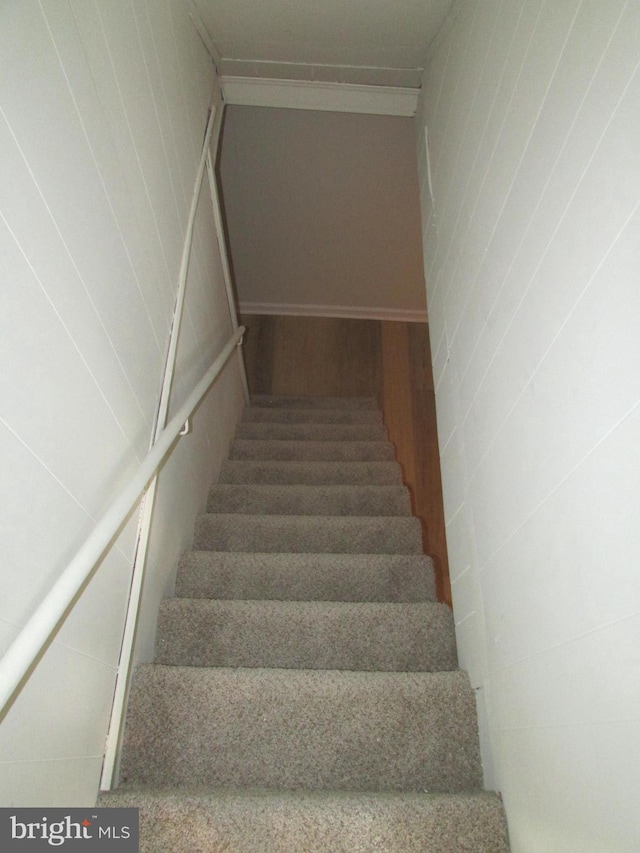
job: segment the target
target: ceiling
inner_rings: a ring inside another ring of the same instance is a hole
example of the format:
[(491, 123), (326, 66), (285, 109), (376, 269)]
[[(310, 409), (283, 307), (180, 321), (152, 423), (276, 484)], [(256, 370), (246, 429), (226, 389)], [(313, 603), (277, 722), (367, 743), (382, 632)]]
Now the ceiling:
[(418, 89), (427, 48), (443, 24), (452, 5), (452, 0), (190, 0), (200, 24), (218, 56), (219, 70), (223, 78), (252, 78), (256, 80), (279, 80), (334, 84)]

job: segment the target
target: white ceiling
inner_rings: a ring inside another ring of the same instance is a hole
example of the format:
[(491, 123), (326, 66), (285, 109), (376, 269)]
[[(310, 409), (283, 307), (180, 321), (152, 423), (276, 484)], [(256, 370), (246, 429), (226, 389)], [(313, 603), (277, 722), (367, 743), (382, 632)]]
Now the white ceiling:
[(426, 50), (442, 25), (452, 5), (452, 0), (191, 0), (219, 56), (219, 69), (223, 77), (259, 78), (359, 85), (419, 88)]

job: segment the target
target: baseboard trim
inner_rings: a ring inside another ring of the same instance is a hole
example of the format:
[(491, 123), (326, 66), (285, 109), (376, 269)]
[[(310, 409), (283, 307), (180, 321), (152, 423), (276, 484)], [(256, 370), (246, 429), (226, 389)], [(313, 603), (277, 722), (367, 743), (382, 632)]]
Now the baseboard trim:
[(311, 305), (307, 304), (303, 305), (283, 303), (266, 303), (244, 302), (240, 301), (239, 306), (240, 314), (297, 316), (363, 319), (407, 322), (428, 323), (428, 311), (357, 306)]

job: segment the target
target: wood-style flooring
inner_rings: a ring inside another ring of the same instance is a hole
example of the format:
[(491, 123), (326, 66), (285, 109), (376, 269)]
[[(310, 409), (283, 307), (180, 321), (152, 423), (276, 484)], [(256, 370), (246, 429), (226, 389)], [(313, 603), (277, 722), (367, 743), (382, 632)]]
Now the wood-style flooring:
[(243, 315), (239, 321), (248, 328), (243, 346), (250, 392), (256, 394), (343, 396), (368, 396), (376, 398), (381, 406), (389, 437), (394, 444), (405, 482), (411, 494), (414, 513), (422, 522), (424, 551), (434, 558), (439, 599), (451, 604), (435, 408), (428, 325), (391, 321), (256, 315)]

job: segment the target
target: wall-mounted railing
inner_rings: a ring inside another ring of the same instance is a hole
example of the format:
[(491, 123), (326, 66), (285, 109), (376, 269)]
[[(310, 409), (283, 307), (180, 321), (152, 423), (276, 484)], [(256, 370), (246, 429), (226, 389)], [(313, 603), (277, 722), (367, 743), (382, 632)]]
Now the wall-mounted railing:
[[(62, 573), (0, 661), (0, 719), (27, 680), (35, 666), (96, 571), (96, 566), (142, 498), (129, 599), (116, 680), (110, 726), (107, 737), (101, 783), (102, 790), (110, 788), (115, 777), (121, 730), (129, 685), (135, 638), (159, 468), (175, 446), (179, 436), (187, 432), (190, 418), (220, 374), (229, 359), (242, 343), (244, 327), (238, 326), (223, 224), (213, 165), (215, 161), (223, 113), (222, 97), (219, 88), (214, 93), (195, 182), (185, 237), (164, 373), (150, 449), (134, 475), (103, 516), (74, 558)], [(189, 269), (196, 213), (205, 174), (208, 175), (215, 226), (229, 308), (232, 336), (168, 425), (167, 420)], [(243, 360), (239, 355), (240, 376), (246, 403), (249, 395)]]
[[(220, 203), (213, 165), (216, 159), (223, 117), (223, 104), (220, 88), (215, 88), (197, 172), (184, 242), (172, 325), (154, 433), (155, 441), (165, 425), (168, 413), (186, 292), (196, 215), (205, 174), (208, 176), (211, 201), (232, 330), (235, 338), (239, 331)], [(157, 478), (154, 477), (143, 499), (132, 579), (109, 729), (107, 736), (101, 781), (101, 790), (109, 790), (115, 781), (121, 734), (130, 682), (137, 624), (151, 530), (151, 523), (156, 496)], [(240, 357), (240, 373), (246, 403), (250, 400), (244, 362)]]
[(204, 397), (241, 341), (245, 327), (239, 327), (179, 410), (162, 432), (119, 497), (113, 502), (71, 562), (67, 566), (0, 661), (0, 710), (8, 704), (46, 647), (80, 592), (93, 574), (97, 564), (121, 528), (174, 445), (185, 424)]

